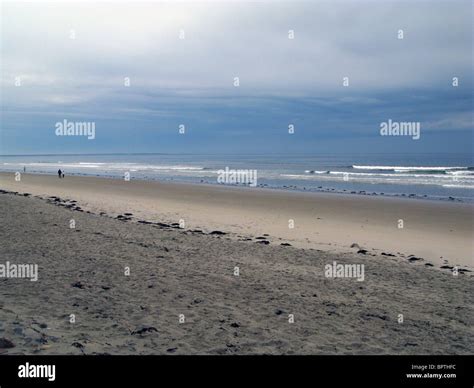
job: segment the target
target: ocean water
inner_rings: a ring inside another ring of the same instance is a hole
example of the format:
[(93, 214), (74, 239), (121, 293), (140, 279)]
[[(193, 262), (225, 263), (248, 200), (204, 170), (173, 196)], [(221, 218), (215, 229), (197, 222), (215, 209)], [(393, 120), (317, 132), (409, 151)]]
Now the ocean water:
[(59, 168), (67, 175), (89, 175), (123, 179), (125, 173), (129, 172), (132, 179), (177, 181), (212, 184), (223, 184), (218, 182), (218, 171), (227, 168), (237, 170), (257, 170), (257, 188), (262, 187), (289, 190), (336, 192), (354, 194), (399, 196), (457, 201), (474, 201), (474, 164), (472, 155), (450, 154), (425, 154), (319, 155), (236, 155), (158, 154), (91, 154), (87, 155), (21, 155), (0, 157), (0, 170), (13, 172), (26, 170), (31, 173), (55, 174)]

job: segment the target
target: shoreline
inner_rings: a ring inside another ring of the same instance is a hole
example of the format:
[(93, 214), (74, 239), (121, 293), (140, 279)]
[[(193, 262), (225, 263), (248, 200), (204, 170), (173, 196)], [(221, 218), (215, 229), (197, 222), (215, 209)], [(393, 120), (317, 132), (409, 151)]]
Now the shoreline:
[[(474, 205), (474, 198), (472, 201), (463, 197), (446, 197), (424, 196), (413, 194), (404, 193), (390, 194), (384, 192), (382, 193), (360, 190), (359, 191), (339, 190), (329, 188), (317, 189), (302, 189), (295, 186), (291, 187), (281, 187), (264, 185), (260, 184), (255, 187), (241, 184), (226, 184), (214, 183), (209, 181), (195, 182), (183, 179), (171, 178), (160, 178), (152, 179), (139, 177), (135, 177), (130, 181), (145, 182), (163, 184), (169, 184), (225, 188), (226, 189), (263, 191), (300, 194), (312, 196), (313, 195), (323, 195), (353, 197), (365, 197), (387, 199), (416, 201), (440, 203), (457, 203), (461, 204)], [(80, 178), (103, 179), (118, 181), (124, 181), (123, 177), (111, 175), (85, 174), (81, 173), (69, 173), (65, 178), (75, 177)], [(41, 171), (29, 172), (0, 170), (0, 177), (5, 176), (11, 176), (18, 172), (22, 175), (26, 175), (56, 177), (56, 174)]]
[[(134, 221), (177, 223), (184, 221), (185, 229), (221, 230), (237, 238), (255, 238), (267, 235), (271, 243), (287, 243), (300, 248), (310, 248), (342, 253), (353, 252), (355, 246), (372, 254), (382, 254), (388, 257), (414, 258), (440, 266), (446, 265), (472, 268), (472, 239), (474, 206), (464, 203), (449, 203), (434, 201), (411, 201), (407, 198), (395, 198), (379, 196), (360, 196), (335, 193), (291, 192), (285, 190), (267, 189), (253, 190), (241, 187), (135, 180), (127, 181), (98, 177), (68, 176), (62, 180), (50, 175), (22, 174), (22, 182), (14, 182), (14, 174), (0, 173), (0, 188), (41, 196), (51, 196), (76, 200), (84, 210), (99, 214), (104, 213), (114, 218), (132, 212)], [(404, 221), (403, 229), (398, 228), (400, 218)], [(289, 220), (293, 220), (294, 228), (290, 229)]]
[[(216, 187), (225, 187), (241, 189), (281, 191), (291, 193), (322, 194), (373, 197), (377, 197), (414, 200), (429, 201), (439, 201), (445, 203), (459, 203), (474, 204), (474, 198), (467, 197), (445, 196), (432, 196), (410, 193), (410, 189), (403, 193), (390, 193), (361, 190), (357, 190), (337, 189), (328, 187), (320, 186), (322, 188), (313, 188), (299, 187), (295, 185), (271, 186), (267, 184), (259, 184), (255, 187), (251, 187), (243, 184), (221, 184), (203, 179), (199, 182), (195, 182), (191, 180), (176, 178), (177, 177), (168, 178), (134, 177), (132, 180), (136, 181), (183, 184), (194, 185), (202, 185)], [(74, 173), (68, 173), (67, 177), (84, 177), (123, 180), (123, 177), (116, 175), (109, 175), (89, 174), (73, 172)], [(0, 174), (14, 174), (19, 171), (22, 174), (52, 176), (56, 175), (54, 173), (41, 171), (30, 171), (24, 172), (20, 170), (12, 170), (2, 169)]]

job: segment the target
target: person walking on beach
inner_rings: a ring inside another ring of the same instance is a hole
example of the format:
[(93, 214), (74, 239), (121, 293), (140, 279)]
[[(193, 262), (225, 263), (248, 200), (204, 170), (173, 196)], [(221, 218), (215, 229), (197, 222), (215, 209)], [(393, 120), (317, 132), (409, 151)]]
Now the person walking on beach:
[(60, 168), (58, 171), (58, 177), (61, 178), (62, 176), (62, 172)]

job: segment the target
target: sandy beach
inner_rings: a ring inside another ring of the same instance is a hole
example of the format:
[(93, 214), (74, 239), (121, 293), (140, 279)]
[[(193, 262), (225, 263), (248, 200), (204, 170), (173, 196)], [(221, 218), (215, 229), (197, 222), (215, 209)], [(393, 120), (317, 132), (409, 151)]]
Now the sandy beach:
[[(17, 183), (12, 174), (1, 174), (0, 190), (2, 262), (38, 264), (38, 280), (0, 277), (0, 336), (3, 340), (0, 352), (10, 354), (470, 354), (473, 347), (473, 279), (469, 270), (472, 258), (472, 205), (353, 196), (297, 194), (277, 191), (137, 181), (130, 182), (90, 177), (58, 177), (24, 174)], [(328, 278), (326, 270), (335, 263), (364, 266), (364, 278)], [(457, 277), (451, 272), (454, 265), (462, 267)], [(404, 219), (404, 230), (397, 227), (398, 219)], [(288, 228), (288, 219), (294, 219), (295, 229)]]
[(353, 253), (353, 244), (374, 254), (386, 254), (407, 258), (411, 255), (439, 266), (447, 264), (474, 267), (473, 256), (474, 204), (448, 202), (326, 193), (303, 193), (264, 189), (241, 188), (229, 185), (222, 186), (135, 180), (128, 181), (94, 177), (68, 176), (65, 180), (49, 175), (21, 174), (21, 181), (15, 181), (14, 174), (0, 173), (0, 181), (2, 189), (46, 197), (55, 196), (65, 199), (77, 200), (83, 210), (115, 217), (133, 212), (132, 221), (143, 220), (152, 222), (181, 223), (187, 229), (201, 229), (205, 231), (222, 230), (237, 238), (253, 238), (267, 234), (271, 243), (289, 243), (295, 247), (319, 249), (339, 253)]

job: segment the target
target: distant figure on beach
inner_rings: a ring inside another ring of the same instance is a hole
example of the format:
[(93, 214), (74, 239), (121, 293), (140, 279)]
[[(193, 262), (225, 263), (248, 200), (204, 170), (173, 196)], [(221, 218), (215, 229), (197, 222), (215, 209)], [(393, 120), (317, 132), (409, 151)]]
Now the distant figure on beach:
[(26, 166), (24, 166), (23, 171), (26, 172)]
[(61, 178), (62, 176), (62, 172), (60, 168), (58, 171), (58, 177)]
[(62, 174), (62, 178), (66, 177), (65, 176), (64, 171)]

